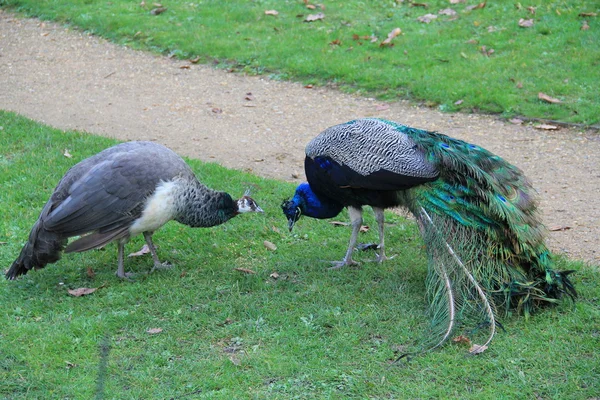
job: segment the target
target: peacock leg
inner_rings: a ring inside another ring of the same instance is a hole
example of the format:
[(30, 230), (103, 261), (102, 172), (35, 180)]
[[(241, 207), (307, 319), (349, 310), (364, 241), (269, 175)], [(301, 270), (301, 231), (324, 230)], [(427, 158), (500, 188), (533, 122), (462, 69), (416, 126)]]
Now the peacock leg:
[(384, 215), (384, 209), (377, 207), (372, 207), (375, 215), (378, 226), (379, 234), (379, 239), (380, 239), (378, 247), (379, 251), (377, 255), (377, 261), (381, 263), (386, 260), (393, 258), (395, 256), (387, 257), (385, 254), (384, 235), (384, 231), (385, 227), (384, 224), (385, 220)]
[(116, 274), (116, 276), (122, 279), (126, 279), (128, 280), (136, 274), (130, 273), (125, 273), (124, 270), (124, 248), (126, 241), (119, 241), (118, 244), (118, 268)]
[(352, 232), (348, 248), (345, 256), (343, 260), (339, 261), (332, 262), (332, 267), (329, 269), (338, 269), (346, 266), (359, 264), (352, 259), (352, 253), (356, 244), (358, 236), (359, 231), (362, 224), (362, 208), (358, 208), (350, 206), (348, 208), (349, 215), (351, 220)]
[(169, 262), (161, 263), (156, 251), (156, 249), (153, 243), (152, 238), (153, 232), (144, 232), (143, 235), (145, 239), (153, 259), (154, 266), (150, 272), (151, 273), (159, 269), (169, 269), (173, 267)]

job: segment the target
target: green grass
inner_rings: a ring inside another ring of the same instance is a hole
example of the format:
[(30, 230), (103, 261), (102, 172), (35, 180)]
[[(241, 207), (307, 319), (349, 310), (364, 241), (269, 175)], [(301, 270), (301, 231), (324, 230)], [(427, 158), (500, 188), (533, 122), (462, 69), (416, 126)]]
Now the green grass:
[[(203, 62), (253, 74), (267, 74), (280, 79), (291, 79), (313, 84), (332, 84), (343, 90), (378, 96), (383, 99), (409, 98), (446, 111), (476, 111), (565, 121), (575, 123), (596, 124), (600, 121), (598, 87), (600, 80), (600, 17), (579, 17), (582, 12), (600, 13), (598, 1), (534, 0), (521, 4), (510, 0), (488, 1), (484, 9), (467, 10), (468, 5), (478, 4), (480, 0), (452, 5), (446, 0), (427, 0), (427, 8), (411, 6), (409, 1), (327, 1), (325, 10), (308, 10), (302, 0), (288, 1), (272, 0), (238, 1), (161, 0), (167, 11), (155, 16), (149, 13), (153, 3), (127, 0), (98, 1), (86, 0), (0, 0), (0, 5), (32, 15), (71, 24), (119, 43), (185, 58), (198, 58)], [(429, 24), (418, 22), (417, 18), (450, 7), (456, 10), (458, 18), (442, 15)], [(394, 47), (380, 47), (379, 43), (397, 26), (404, 33), (393, 41)], [(561, 104), (549, 104), (538, 99), (539, 91), (561, 100)], [(324, 12), (324, 20), (308, 23), (303, 21), (306, 15)], [(521, 29), (517, 23), (521, 19), (534, 18), (534, 27)], [(353, 35), (378, 37), (376, 44), (364, 39), (354, 40)], [(278, 16), (265, 15), (264, 10), (278, 10)], [(483, 54), (482, 46), (495, 52), (489, 56)], [(591, 29), (580, 30), (585, 19)], [(526, 8), (535, 6), (535, 16)]]
[[(597, 268), (563, 260), (561, 268), (578, 269), (573, 278), (581, 297), (575, 305), (569, 303), (540, 312), (527, 321), (513, 316), (502, 319), (506, 332), (499, 332), (490, 349), (478, 357), (466, 357), (467, 348), (453, 344), (397, 366), (388, 363), (417, 339), (427, 324), (423, 294), (426, 267), (420, 239), (413, 223), (389, 213), (388, 248), (399, 256), (381, 265), (364, 262), (363, 267), (329, 271), (323, 260), (340, 259), (349, 238), (348, 228), (337, 228), (324, 221), (301, 219), (293, 235), (286, 232), (286, 221), (279, 210), (280, 201), (294, 192), (291, 184), (265, 179), (193, 160), (188, 162), (206, 184), (239, 196), (248, 186), (254, 187), (254, 197), (267, 213), (238, 216), (226, 224), (209, 229), (193, 229), (171, 222), (154, 236), (161, 258), (175, 263), (174, 269), (140, 276), (133, 283), (116, 279), (116, 246), (80, 254), (67, 254), (57, 263), (13, 281), (0, 281), (0, 399), (134, 399), (203, 398), (218, 399), (401, 398), (588, 399), (600, 394), (600, 305), (600, 281)], [(64, 172), (78, 161), (116, 142), (82, 133), (55, 130), (10, 113), (0, 112), (0, 265), (7, 268), (19, 252), (39, 211)], [(152, 264), (149, 256), (126, 259), (126, 269), (138, 272), (148, 271)], [(67, 295), (67, 289), (102, 286), (92, 295), (77, 298)], [(127, 248), (128, 253), (139, 249), (143, 241), (136, 237)], [(363, 242), (376, 240), (373, 230), (360, 237)], [(276, 252), (262, 246), (265, 239), (277, 244)], [(249, 268), (257, 273), (246, 276), (234, 268)], [(159, 334), (146, 333), (150, 328), (162, 328)], [(357, 254), (365, 262), (373, 254)], [(96, 273), (92, 279), (86, 272), (89, 267)], [(62, 155), (67, 148), (72, 158)]]

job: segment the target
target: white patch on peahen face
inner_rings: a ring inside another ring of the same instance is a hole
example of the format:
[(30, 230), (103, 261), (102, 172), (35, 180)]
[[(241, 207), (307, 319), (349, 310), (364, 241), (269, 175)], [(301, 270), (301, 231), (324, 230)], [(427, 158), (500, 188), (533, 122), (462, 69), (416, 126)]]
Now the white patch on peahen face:
[(251, 197), (245, 195), (237, 201), (238, 211), (238, 213), (253, 212), (264, 212)]
[(172, 181), (170, 182), (162, 182), (157, 186), (155, 191), (146, 201), (141, 217), (134, 221), (129, 230), (131, 236), (144, 232), (154, 232), (175, 217), (176, 210), (175, 205), (176, 183)]

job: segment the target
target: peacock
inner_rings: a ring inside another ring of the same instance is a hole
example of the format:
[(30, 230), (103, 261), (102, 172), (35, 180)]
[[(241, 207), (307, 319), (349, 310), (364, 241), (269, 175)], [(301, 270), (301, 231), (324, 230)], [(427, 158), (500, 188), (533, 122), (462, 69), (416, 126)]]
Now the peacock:
[(430, 329), (416, 352), (434, 349), (451, 339), (477, 337), (483, 344), (472, 342), (471, 353), (479, 353), (487, 348), (500, 325), (497, 318), (498, 310), (516, 309), (528, 315), (542, 304), (555, 304), (566, 296), (575, 299), (577, 293), (568, 275), (574, 271), (556, 271), (553, 266), (553, 259), (544, 242), (545, 229), (539, 218), (534, 189), (521, 170), (484, 148), (435, 132), (418, 129), (382, 119), (364, 118), (337, 125), (324, 130), (306, 146), (305, 169), (307, 181), (298, 186), (293, 197), (281, 204), (290, 230), (302, 215), (320, 219), (336, 217), (346, 206), (351, 221), (352, 233), (344, 259), (333, 263), (333, 268), (356, 264), (352, 256), (362, 222), (362, 207), (368, 205), (372, 207), (378, 227), (379, 239), (377, 258), (379, 262), (386, 260), (384, 237), (384, 208), (399, 207), (407, 208), (414, 216), (426, 246), (428, 270), (425, 284), (431, 319)]
[[(154, 262), (153, 270), (171, 266), (160, 262), (152, 238), (153, 233), (171, 219), (192, 227), (209, 227), (221, 224), (241, 213), (263, 211), (247, 193), (235, 202), (228, 193), (213, 190), (199, 182), (191, 169), (179, 155), (164, 146), (153, 142), (133, 141), (118, 144), (76, 164), (62, 178), (33, 226), (28, 240), (6, 274), (7, 279), (12, 280), (32, 269), (39, 269), (59, 260), (62, 252), (81, 252), (102, 247), (113, 241), (118, 242), (118, 267), (116, 275), (121, 278), (127, 278), (132, 275), (124, 272), (124, 245), (133, 235), (143, 234)], [(81, 235), (79, 239), (67, 244), (68, 238)]]

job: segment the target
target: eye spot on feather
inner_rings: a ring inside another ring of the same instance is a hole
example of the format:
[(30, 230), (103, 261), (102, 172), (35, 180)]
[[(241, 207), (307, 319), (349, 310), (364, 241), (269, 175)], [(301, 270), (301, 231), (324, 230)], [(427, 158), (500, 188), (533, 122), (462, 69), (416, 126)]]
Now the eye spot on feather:
[(447, 149), (450, 148), (450, 147), (451, 146), (446, 143), (440, 143), (440, 147)]
[(507, 202), (506, 198), (503, 196), (499, 194), (497, 196), (499, 200), (500, 200), (505, 203)]

